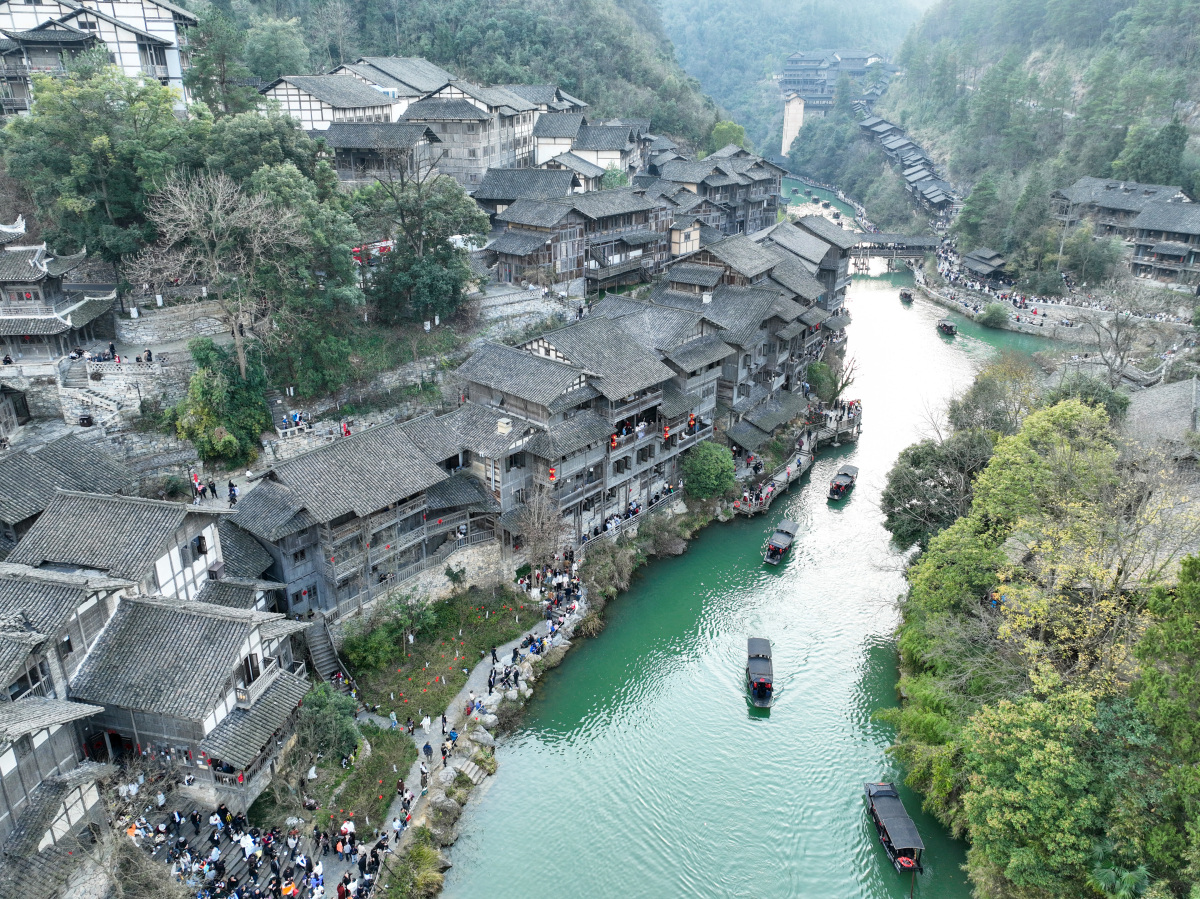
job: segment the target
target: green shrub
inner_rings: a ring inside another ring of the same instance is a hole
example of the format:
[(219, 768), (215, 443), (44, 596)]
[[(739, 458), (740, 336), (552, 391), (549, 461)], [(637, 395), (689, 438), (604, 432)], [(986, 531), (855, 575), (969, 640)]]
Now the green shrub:
[(728, 448), (706, 441), (688, 450), (683, 456), (683, 470), (687, 492), (691, 495), (700, 498), (708, 498), (721, 495), (733, 488), (735, 481), (735, 469), (732, 455)]
[(1005, 324), (1009, 319), (1009, 310), (1005, 305), (998, 303), (987, 304), (984, 310), (975, 317), (976, 322), (986, 327), (994, 328), (998, 328)]

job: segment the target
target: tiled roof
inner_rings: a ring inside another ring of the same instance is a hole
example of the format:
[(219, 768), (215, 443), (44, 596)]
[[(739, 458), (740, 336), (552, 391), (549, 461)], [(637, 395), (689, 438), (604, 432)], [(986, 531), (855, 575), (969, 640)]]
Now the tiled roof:
[(845, 229), (821, 216), (812, 215), (799, 218), (799, 227), (814, 234), (823, 240), (843, 250), (853, 247), (860, 240), (861, 235)]
[(237, 578), (223, 578), (219, 580), (208, 580), (196, 596), (195, 601), (223, 607), (239, 609), (256, 609), (259, 582)]
[(541, 249), (552, 240), (553, 235), (545, 232), (508, 229), (495, 238), (485, 249), (495, 252), (518, 257), (524, 257)]
[(636, 342), (620, 327), (609, 319), (598, 316), (590, 316), (585, 319), (544, 335), (544, 339), (574, 364), (600, 377), (588, 380), (610, 400), (620, 399), (659, 384), (673, 377), (675, 373), (660, 362), (657, 355)]
[(553, 461), (575, 452), (590, 444), (600, 443), (608, 439), (613, 432), (612, 424), (590, 410), (585, 410), (565, 421), (551, 426), (547, 432), (536, 435), (526, 446), (526, 450), (533, 455)]
[(345, 70), (356, 74), (360, 79), (369, 83), (388, 88), (398, 97), (417, 98), (422, 96), (427, 92), (419, 90), (373, 66), (361, 62), (359, 63), (343, 63), (328, 74), (343, 74)]
[(210, 757), (224, 762), (236, 768), (244, 768), (253, 762), (295, 710), (309, 690), (309, 682), (288, 673), (280, 673), (275, 680), (249, 709), (235, 709), (201, 742), (200, 749)]
[(416, 121), (437, 121), (444, 120), (485, 121), (491, 118), (489, 113), (464, 99), (448, 99), (432, 98), (418, 101), (409, 106), (403, 116), (403, 120)]
[(47, 256), (45, 245), (32, 247), (20, 246), (5, 246), (0, 254), (0, 283), (18, 282), (31, 283), (44, 279), (48, 274), (44, 266)]
[[(503, 410), (473, 402), (466, 402), (451, 412), (443, 415), (426, 414), (403, 423), (402, 428), (415, 444), (433, 461), (440, 462), (455, 456), (465, 449), (481, 457), (500, 458), (515, 450), (515, 446), (525, 435), (526, 426), (520, 417), (514, 421)], [(500, 422), (507, 417), (513, 423), (509, 433), (501, 434)]]
[(218, 533), (227, 576), (235, 578), (259, 578), (273, 565), (273, 559), (269, 553), (258, 541), (255, 537), (235, 523), (238, 516), (222, 518), (218, 524)]
[(1195, 248), (1188, 244), (1178, 242), (1166, 241), (1154, 244), (1152, 248), (1152, 252), (1158, 254), (1177, 256), (1185, 256)]
[(737, 347), (745, 347), (754, 341), (763, 324), (771, 315), (778, 297), (778, 291), (720, 285), (714, 291), (711, 303), (703, 303), (700, 295), (671, 291), (664, 285), (659, 285), (652, 294), (652, 300), (655, 304), (681, 308), (700, 313), (723, 328), (722, 339)]
[(1200, 203), (1156, 202), (1146, 206), (1132, 222), (1132, 228), (1137, 229), (1156, 230), (1191, 235), (1200, 234)]
[(453, 75), (448, 71), (425, 59), (417, 57), (361, 57), (357, 63), (368, 65), (385, 73), (394, 79), (410, 86), (420, 93), (427, 93), (435, 90), (453, 80)]
[(394, 101), (388, 95), (356, 78), (346, 75), (295, 75), (282, 77), (264, 88), (264, 93), (283, 81), (335, 108), (358, 108), (391, 105)]
[(534, 168), (504, 169), (488, 168), (472, 196), (477, 200), (490, 200), (510, 202), (519, 198), (538, 199), (550, 199), (566, 197), (571, 194), (575, 178), (575, 173), (568, 169), (540, 169)]
[(588, 218), (599, 219), (610, 216), (627, 214), (652, 210), (658, 208), (660, 204), (647, 199), (631, 189), (624, 188), (611, 190), (595, 191), (576, 195), (563, 202), (568, 203), (579, 212)]
[(11, 742), (22, 735), (29, 734), (48, 727), (68, 723), (103, 711), (102, 707), (38, 696), (25, 696), (13, 702), (0, 703), (0, 744)]
[(565, 138), (574, 140), (583, 126), (586, 117), (581, 113), (547, 113), (539, 116), (532, 133), (534, 138), (544, 138), (548, 139)]
[(825, 321), (830, 317), (830, 313), (822, 308), (814, 306), (809, 308), (801, 315), (799, 320), (804, 324), (810, 327), (820, 324)]
[(79, 605), (86, 601), (88, 593), (86, 584), (49, 579), (41, 580), (13, 573), (15, 566), (7, 565), (5, 573), (0, 576), (0, 678), (5, 678), (4, 684), (11, 683), (17, 669), (23, 664), (29, 653), (45, 639), (51, 638), (63, 627)]
[(259, 538), (272, 543), (286, 536), (313, 526), (319, 522), (305, 510), (302, 501), (292, 494), (288, 488), (270, 481), (263, 481), (238, 502), (236, 513), (236, 521), (239, 527)]
[(769, 278), (791, 293), (811, 302), (815, 302), (825, 291), (824, 286), (812, 276), (804, 264), (796, 257), (787, 251), (777, 246), (768, 246), (767, 249), (777, 257), (777, 263), (772, 269)]
[(716, 286), (720, 281), (724, 273), (722, 268), (710, 265), (685, 263), (677, 263), (669, 268), (665, 276), (665, 281), (710, 288)]
[[(445, 478), (447, 474), (428, 459), (398, 424), (387, 424), (361, 431), (352, 437), (340, 439), (271, 467), (267, 476), (286, 489), (298, 507), (305, 509), (317, 521), (326, 522), (352, 512), (360, 516), (365, 516), (420, 493), (433, 484)], [(247, 501), (261, 488), (248, 492)], [(257, 533), (243, 521), (240, 526)]]
[(748, 421), (743, 420), (733, 424), (726, 432), (727, 438), (733, 443), (752, 452), (756, 451), (770, 438), (770, 434), (756, 427)]
[(734, 235), (704, 248), (735, 271), (749, 278), (755, 277), (771, 269), (777, 262), (776, 257), (744, 235)]
[(1071, 186), (1059, 192), (1073, 204), (1094, 206), (1125, 211), (1141, 211), (1151, 204), (1160, 203), (1183, 195), (1180, 186), (1145, 184), (1117, 179), (1105, 179), (1086, 176), (1080, 178)]
[(106, 572), (114, 576), (138, 580), (146, 575), (174, 538), (174, 533), (190, 514), (215, 514), (213, 509), (195, 507), (181, 503), (117, 496), (60, 491), (10, 555), (7, 561), (37, 567), (45, 563), (69, 565)]
[(60, 277), (73, 270), (86, 261), (88, 255), (85, 250), (75, 254), (67, 256), (47, 256), (44, 260), (47, 271), (52, 277)]
[(603, 176), (605, 169), (582, 158), (573, 153), (567, 152), (558, 155), (551, 160), (587, 178), (594, 178)]
[(540, 405), (547, 405), (569, 389), (582, 373), (578, 368), (519, 350), (497, 344), (486, 343), (458, 368), (458, 374), (468, 381), (482, 384), (522, 398)]
[(772, 315), (780, 319), (785, 322), (791, 322), (799, 318), (805, 310), (806, 307), (788, 298), (783, 293), (778, 293), (772, 308)]
[(518, 112), (535, 110), (536, 105), (517, 94), (501, 86), (482, 86), (466, 80), (457, 79), (450, 82), (450, 86), (459, 90), (469, 96), (486, 104), (491, 108), (498, 108), (502, 115), (514, 115)]
[(553, 414), (569, 410), (600, 396), (600, 392), (589, 383), (561, 395), (550, 403), (546, 408)]
[(668, 137), (662, 136), (657, 136), (649, 145), (650, 151), (674, 150), (678, 148), (678, 144)]
[(737, 352), (716, 335), (705, 335), (666, 352), (666, 358), (688, 373), (723, 359)]
[(466, 507), (474, 511), (500, 511), (499, 503), (480, 481), (468, 475), (459, 473), (431, 487), (426, 496), (428, 510), (434, 511), (458, 507)]
[(699, 333), (703, 316), (698, 312), (655, 305), (647, 302), (629, 300), (622, 302), (612, 298), (607, 298), (593, 308), (593, 314), (597, 313), (616, 322), (629, 338), (643, 346), (661, 353), (686, 343)]
[(760, 243), (775, 243), (810, 264), (809, 272), (816, 271), (821, 261), (829, 251), (830, 244), (814, 234), (802, 230), (789, 222), (782, 222), (757, 232), (750, 236), (753, 241)]
[(577, 150), (600, 151), (618, 151), (627, 149), (630, 144), (630, 127), (623, 125), (614, 126), (590, 125), (584, 125), (580, 130), (573, 143), (572, 149)]
[(822, 323), (822, 328), (826, 330), (833, 331), (840, 330), (846, 327), (850, 322), (850, 317), (843, 314), (841, 315), (833, 316)]
[(95, 441), (90, 442), (68, 434), (35, 450), (36, 457), (61, 472), (65, 479), (60, 486), (82, 491), (117, 492), (127, 489), (135, 483), (137, 477), (128, 467), (100, 448)]
[(192, 602), (183, 604), (148, 598), (124, 599), (71, 683), (71, 697), (83, 701), (197, 721), (203, 720), (221, 699), (225, 680), (241, 660), (242, 647), (262, 621), (276, 620), (282, 616)]
[(805, 411), (807, 403), (803, 397), (787, 392), (780, 392), (747, 415), (747, 420), (759, 429), (769, 433), (781, 425), (800, 417)]
[(545, 200), (519, 199), (495, 217), (497, 221), (525, 226), (551, 228), (571, 212), (571, 207), (563, 203)]
[(66, 479), (61, 471), (32, 455), (15, 449), (0, 457), (0, 521), (12, 526), (43, 511), (53, 499), (57, 489), (65, 486)]
[(326, 130), (313, 132), (315, 137), (325, 142), (327, 146), (337, 149), (403, 150), (413, 148), (424, 140), (434, 144), (442, 142), (427, 125), (398, 122), (394, 123), (333, 123)]

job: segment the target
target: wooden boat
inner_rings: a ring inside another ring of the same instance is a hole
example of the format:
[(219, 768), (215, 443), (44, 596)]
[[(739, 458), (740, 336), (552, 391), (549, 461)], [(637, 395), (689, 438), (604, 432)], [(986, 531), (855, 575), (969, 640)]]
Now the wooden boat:
[(780, 522), (774, 533), (768, 541), (763, 553), (764, 562), (775, 565), (779, 565), (784, 556), (790, 549), (794, 541), (797, 531), (797, 526), (795, 522), (785, 519)]
[(747, 685), (753, 704), (761, 708), (771, 707), (773, 701), (773, 670), (771, 657), (772, 649), (770, 641), (764, 638), (748, 638)]
[(924, 847), (915, 825), (906, 810), (893, 783), (864, 783), (864, 790), (868, 809), (884, 849), (896, 870), (901, 873), (923, 873), (921, 859)]
[(902, 303), (912, 303), (914, 298), (912, 291), (908, 289), (901, 289), (899, 293), (899, 298)]
[(859, 470), (856, 466), (847, 464), (842, 466), (830, 483), (828, 497), (832, 500), (840, 500), (854, 487)]
[(937, 328), (939, 332), (948, 336), (955, 336), (957, 332), (957, 327), (953, 322), (947, 319), (940, 319), (937, 324)]

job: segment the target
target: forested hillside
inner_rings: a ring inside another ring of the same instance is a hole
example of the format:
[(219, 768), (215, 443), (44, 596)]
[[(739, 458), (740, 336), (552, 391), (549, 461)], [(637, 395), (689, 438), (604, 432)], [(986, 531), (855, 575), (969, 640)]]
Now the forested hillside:
[(1035, 288), (1053, 284), (1038, 278), (1057, 250), (1058, 239), (1049, 223), (1048, 193), (1085, 175), (1177, 184), (1195, 194), (1200, 156), (1185, 147), (1196, 121), (1195, 103), (1200, 87), (1200, 5), (1184, 0), (941, 0), (907, 37), (897, 59), (907, 75), (894, 84), (883, 106), (943, 162), (951, 179), (972, 190), (958, 228), (969, 242), (986, 244), (1018, 257), (1018, 264)]
[[(856, 0), (853, 4), (831, 0), (661, 0), (663, 24), (685, 70), (700, 81), (701, 87), (745, 127), (750, 138), (759, 147), (767, 146), (767, 137), (780, 132), (782, 109), (778, 87), (770, 78), (782, 71), (784, 59), (798, 50), (825, 48), (861, 48), (889, 54), (898, 48), (908, 28), (916, 22), (929, 0)], [(778, 138), (767, 148), (773, 153), (778, 151)]]
[(648, 0), (352, 0), (232, 0), (219, 0), (214, 5), (247, 30), (247, 65), (258, 77), (276, 78), (283, 70), (302, 63), (305, 72), (327, 71), (331, 66), (365, 55), (423, 56), (468, 78), (490, 83), (552, 82), (589, 102), (598, 116), (649, 117), (657, 129), (699, 143), (716, 120), (716, 108), (675, 61), (672, 47), (661, 30), (657, 11)]

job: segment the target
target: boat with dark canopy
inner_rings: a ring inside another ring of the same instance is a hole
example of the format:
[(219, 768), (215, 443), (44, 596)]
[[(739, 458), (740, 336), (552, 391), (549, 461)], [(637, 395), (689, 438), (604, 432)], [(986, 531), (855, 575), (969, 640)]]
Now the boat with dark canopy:
[(911, 303), (914, 298), (912, 291), (908, 289), (901, 289), (899, 292), (899, 298), (902, 303)]
[(763, 560), (770, 564), (779, 565), (784, 556), (793, 544), (797, 531), (797, 526), (795, 522), (785, 519), (780, 522), (775, 532), (768, 541), (763, 553)]
[(940, 319), (937, 324), (937, 330), (941, 333), (948, 336), (955, 336), (957, 333), (957, 328), (953, 321), (946, 319)]
[(863, 784), (869, 811), (884, 849), (896, 870), (901, 873), (923, 873), (921, 858), (924, 850), (924, 845), (914, 823), (905, 808), (893, 783), (867, 783)]
[(772, 649), (770, 641), (765, 638), (752, 638), (748, 638), (747, 685), (754, 705), (763, 708), (770, 707), (773, 702), (773, 670), (771, 657)]
[(835, 477), (831, 480), (828, 495), (829, 500), (840, 500), (854, 487), (859, 471), (857, 466), (846, 464), (839, 469)]

